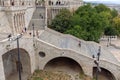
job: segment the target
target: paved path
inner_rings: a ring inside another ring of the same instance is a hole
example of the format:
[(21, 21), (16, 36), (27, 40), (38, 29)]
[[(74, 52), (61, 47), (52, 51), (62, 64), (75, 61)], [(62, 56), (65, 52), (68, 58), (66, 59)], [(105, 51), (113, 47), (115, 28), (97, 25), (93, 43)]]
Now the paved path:
[(120, 39), (117, 40), (113, 41), (111, 41), (111, 47), (110, 45), (107, 47), (108, 42), (106, 41), (101, 41), (100, 44), (106, 47), (116, 58), (120, 63)]

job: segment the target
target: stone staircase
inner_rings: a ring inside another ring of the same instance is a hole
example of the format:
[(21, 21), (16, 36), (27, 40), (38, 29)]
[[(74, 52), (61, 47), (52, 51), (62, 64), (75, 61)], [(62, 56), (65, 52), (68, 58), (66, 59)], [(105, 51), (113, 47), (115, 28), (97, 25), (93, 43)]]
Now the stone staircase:
[[(69, 35), (63, 34), (60, 33), (55, 31), (48, 28), (46, 29), (45, 29), (43, 33), (40, 34), (38, 39), (42, 41), (45, 41), (45, 43), (50, 45), (52, 47), (51, 45), (56, 46), (54, 47), (59, 48), (63, 50), (65, 49), (73, 51), (86, 56), (90, 58), (92, 58), (92, 55), (97, 55), (99, 47), (100, 45), (101, 47), (101, 57), (100, 55), (101, 60), (104, 59), (102, 60), (106, 60), (113, 63), (119, 64), (118, 60), (115, 58), (115, 57), (108, 49), (101, 45), (94, 42), (86, 41), (84, 41), (82, 40)], [(81, 47), (78, 46), (79, 42), (80, 40), (81, 42)]]
[(33, 28), (33, 23), (34, 25), (34, 29), (36, 30), (40, 30), (45, 28), (45, 17), (46, 19), (45, 14), (45, 7), (43, 6), (36, 6), (36, 10), (34, 12), (31, 20), (29, 24), (28, 30), (32, 30)]

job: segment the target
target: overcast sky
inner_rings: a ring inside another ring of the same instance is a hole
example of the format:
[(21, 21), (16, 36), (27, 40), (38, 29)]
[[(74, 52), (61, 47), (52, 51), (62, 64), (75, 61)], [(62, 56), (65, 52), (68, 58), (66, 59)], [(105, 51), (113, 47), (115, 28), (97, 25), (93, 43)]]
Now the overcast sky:
[(85, 1), (94, 1), (105, 2), (110, 2), (120, 4), (120, 0), (82, 0)]

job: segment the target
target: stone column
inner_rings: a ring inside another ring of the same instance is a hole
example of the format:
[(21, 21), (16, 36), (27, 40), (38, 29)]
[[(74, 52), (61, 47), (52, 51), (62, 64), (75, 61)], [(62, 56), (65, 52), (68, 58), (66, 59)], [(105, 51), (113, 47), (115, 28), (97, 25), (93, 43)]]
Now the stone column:
[(45, 17), (44, 15), (45, 21), (45, 29), (46, 29), (48, 24), (47, 23), (48, 20), (46, 19), (48, 18), (47, 13), (48, 13), (47, 10), (47, 6), (45, 6)]
[(19, 31), (19, 17), (18, 13), (16, 17), (17, 27), (17, 34)]
[(25, 13), (23, 13), (23, 27), (26, 27), (25, 22)]
[(21, 14), (20, 12), (18, 16), (18, 20), (19, 26), (18, 25), (19, 30), (19, 34), (22, 30), (21, 27)]
[(16, 23), (17, 25), (16, 19), (16, 15), (14, 15), (14, 23), (13, 28), (14, 26), (14, 30), (15, 34), (17, 31), (17, 27)]
[(23, 23), (23, 12), (21, 15), (21, 28), (23, 29), (24, 28)]
[(4, 68), (3, 64), (2, 55), (0, 55), (0, 80), (5, 80)]

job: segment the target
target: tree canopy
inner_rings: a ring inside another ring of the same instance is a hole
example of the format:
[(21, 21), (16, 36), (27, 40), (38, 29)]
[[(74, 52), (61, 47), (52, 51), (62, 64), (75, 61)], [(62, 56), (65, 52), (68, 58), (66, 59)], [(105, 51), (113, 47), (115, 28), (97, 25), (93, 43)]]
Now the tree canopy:
[(54, 18), (50, 26), (51, 28), (55, 30), (63, 33), (64, 32), (71, 27), (70, 22), (70, 20), (71, 16), (72, 16), (70, 11), (66, 9), (62, 9), (58, 15)]
[[(50, 28), (51, 28), (60, 32), (70, 34), (82, 39), (90, 41), (94, 41), (98, 42), (101, 36), (105, 34), (106, 35), (116, 35), (116, 33), (120, 32), (120, 26), (119, 28), (120, 22), (120, 17), (117, 17), (118, 15), (117, 11), (114, 9), (112, 10), (105, 6), (106, 5), (100, 4), (94, 7), (89, 4), (82, 6), (77, 9), (74, 13), (69, 11), (70, 10), (65, 9), (61, 10), (61, 11), (53, 20), (50, 26)], [(119, 30), (116, 30), (117, 29)]]

